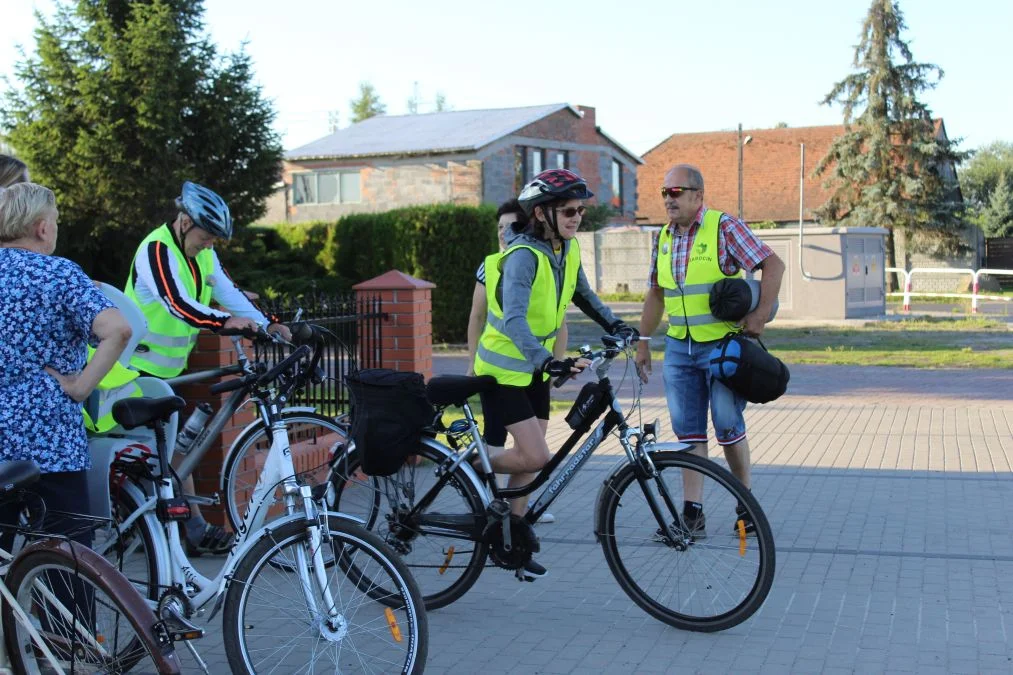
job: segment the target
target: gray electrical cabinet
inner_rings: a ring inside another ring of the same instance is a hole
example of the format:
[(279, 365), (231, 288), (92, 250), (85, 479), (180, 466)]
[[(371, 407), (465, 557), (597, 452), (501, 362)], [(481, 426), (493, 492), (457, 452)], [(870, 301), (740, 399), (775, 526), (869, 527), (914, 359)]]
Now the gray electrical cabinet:
[(778, 317), (788, 319), (844, 319), (885, 316), (885, 239), (888, 231), (883, 228), (843, 228), (810, 226), (803, 227), (801, 238), (797, 227), (755, 231), (785, 263), (786, 269), (779, 295)]

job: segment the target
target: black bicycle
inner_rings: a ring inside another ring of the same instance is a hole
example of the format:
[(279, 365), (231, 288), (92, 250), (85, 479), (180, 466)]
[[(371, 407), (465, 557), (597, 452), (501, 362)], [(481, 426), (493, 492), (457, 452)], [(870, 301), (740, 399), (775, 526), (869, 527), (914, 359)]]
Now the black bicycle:
[[(381, 478), (363, 475), (359, 452), (351, 442), (333, 462), (327, 498), (330, 508), (362, 519), (405, 558), (424, 595), (427, 609), (439, 608), (457, 600), (475, 583), (489, 559), (500, 568), (519, 572), (540, 545), (532, 527), (610, 433), (616, 434), (625, 455), (600, 486), (593, 529), (613, 574), (629, 598), (655, 618), (681, 629), (709, 632), (733, 627), (756, 613), (768, 595), (775, 573), (775, 547), (769, 524), (756, 499), (726, 468), (689, 452), (690, 444), (657, 442), (658, 423), (631, 426), (606, 375), (616, 356), (625, 355), (628, 375), (633, 359), (632, 343), (616, 337), (604, 337), (601, 351), (582, 350), (598, 380), (585, 385), (566, 419), (574, 431), (530, 485), (512, 489), (499, 489), (468, 398), (496, 384), (492, 377), (441, 376), (430, 380), (426, 394), (439, 411), (453, 405), (463, 408), (464, 418), (433, 429), (395, 475)], [(508, 499), (531, 494), (548, 483), (523, 517), (511, 515)], [(703, 515), (686, 518), (680, 509), (688, 492), (703, 505)], [(481, 476), (469, 462), (477, 453), (482, 471)], [(586, 434), (574, 456), (562, 468), (558, 468)], [(447, 435), (449, 446), (435, 440), (437, 432)], [(639, 388), (631, 412), (640, 410)]]

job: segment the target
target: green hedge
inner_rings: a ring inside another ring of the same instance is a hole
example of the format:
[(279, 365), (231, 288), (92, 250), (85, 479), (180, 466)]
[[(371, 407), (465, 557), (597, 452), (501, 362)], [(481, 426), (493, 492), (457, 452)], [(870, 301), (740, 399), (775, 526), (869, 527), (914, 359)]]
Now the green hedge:
[(394, 269), (437, 284), (433, 294), (433, 335), (436, 342), (464, 342), (474, 283), (474, 271), (485, 256), (496, 249), (496, 219), (494, 206), (460, 206), (438, 204), (345, 216), (335, 223), (314, 223), (242, 228), (221, 254), (224, 263), (241, 287), (272, 297), (283, 295), (295, 296), (315, 290), (346, 290), (355, 284)]

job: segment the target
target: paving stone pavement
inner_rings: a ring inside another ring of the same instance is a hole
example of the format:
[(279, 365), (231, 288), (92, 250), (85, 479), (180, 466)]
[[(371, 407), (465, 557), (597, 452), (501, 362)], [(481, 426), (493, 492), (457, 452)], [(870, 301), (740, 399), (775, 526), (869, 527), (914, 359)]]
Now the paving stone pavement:
[[(552, 507), (556, 523), (537, 526), (548, 576), (533, 583), (518, 583), (509, 572), (489, 568), (464, 599), (430, 614), (429, 673), (855, 673), (1013, 673), (1013, 414), (1013, 371), (957, 371), (796, 365), (788, 394), (773, 403), (746, 409), (753, 456), (753, 489), (770, 520), (777, 547), (777, 572), (772, 590), (762, 609), (744, 624), (714, 635), (678, 631), (651, 618), (629, 600), (612, 577), (591, 531), (596, 490), (622, 452), (614, 438), (604, 445)], [(658, 376), (643, 391), (643, 418), (669, 420)], [(227, 667), (215, 634), (201, 647), (216, 673)], [(440, 355), (433, 362), (436, 373), (465, 372), (461, 357)], [(558, 446), (569, 432), (560, 414), (550, 425), (550, 446)], [(625, 406), (633, 399), (629, 378), (620, 393)], [(580, 382), (556, 391), (564, 398), (578, 391)], [(612, 381), (623, 379), (618, 367)]]

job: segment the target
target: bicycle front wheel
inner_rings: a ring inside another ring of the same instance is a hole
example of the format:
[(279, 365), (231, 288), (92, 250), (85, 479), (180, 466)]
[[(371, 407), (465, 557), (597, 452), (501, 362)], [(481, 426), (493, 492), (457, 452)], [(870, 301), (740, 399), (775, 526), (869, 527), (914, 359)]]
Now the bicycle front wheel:
[[(626, 465), (607, 480), (597, 512), (597, 532), (607, 563), (622, 588), (635, 603), (657, 619), (680, 629), (704, 632), (722, 631), (746, 620), (760, 608), (770, 590), (775, 570), (775, 546), (768, 522), (756, 499), (732, 474), (712, 461), (688, 453), (663, 451), (650, 454), (658, 476), (639, 480), (633, 465)], [(692, 499), (703, 504), (703, 516), (686, 519), (682, 511), (688, 488)], [(650, 491), (671, 529), (666, 533), (651, 509), (644, 490)]]
[[(227, 592), (224, 611), (224, 638), (226, 653), (234, 673), (277, 672), (326, 673), (422, 673), (428, 651), (428, 626), (420, 591), (400, 558), (375, 535), (347, 520), (334, 515), (325, 515), (321, 524), (322, 545), (330, 548), (328, 559), (339, 557), (350, 560), (369, 579), (395, 597), (373, 598), (372, 588), (363, 588), (363, 579), (350, 580), (338, 565), (328, 564), (323, 571), (313, 569), (310, 530), (305, 522), (291, 522), (269, 532), (241, 559)], [(320, 578), (326, 579), (326, 588), (321, 588)]]
[[(55, 672), (43, 648), (52, 654), (58, 667), (69, 673), (98, 673), (143, 672), (180, 673), (180, 666), (167, 634), (156, 635), (156, 616), (127, 580), (96, 553), (74, 542), (52, 539), (32, 545), (17, 556), (8, 573), (5, 582), (28, 621), (20, 620), (9, 603), (3, 603), (2, 618), (5, 637), (14, 672), (35, 674)], [(29, 626), (39, 635), (41, 643), (35, 640)]]
[[(327, 416), (310, 412), (282, 412), (281, 419), (285, 423), (299, 480), (313, 486), (325, 483), (334, 446), (347, 441), (347, 427)], [(235, 448), (226, 458), (222, 476), (222, 489), (226, 503), (226, 514), (234, 532), (239, 532), (247, 506), (264, 465), (272, 440), (270, 432), (262, 423), (257, 423), (236, 441)], [(279, 486), (276, 490), (276, 503), (265, 517), (265, 523), (285, 514), (282, 506)]]

